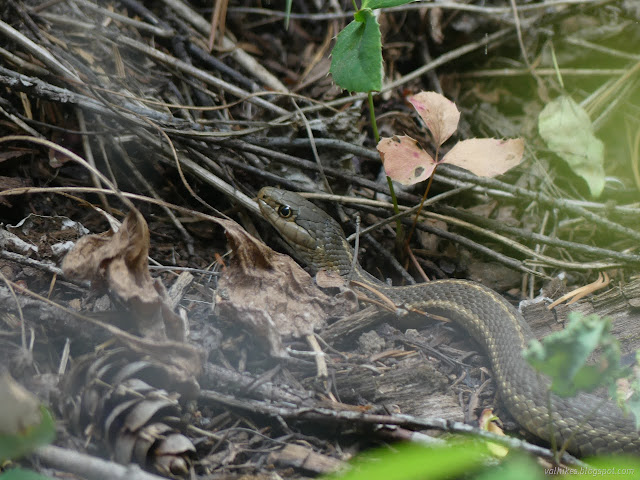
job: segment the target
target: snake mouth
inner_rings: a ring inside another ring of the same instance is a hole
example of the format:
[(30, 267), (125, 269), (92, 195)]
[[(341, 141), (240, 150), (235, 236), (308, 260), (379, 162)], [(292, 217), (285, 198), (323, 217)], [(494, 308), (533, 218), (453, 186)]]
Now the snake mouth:
[(281, 219), (277, 212), (277, 208), (279, 204), (274, 197), (275, 189), (271, 187), (264, 187), (257, 193), (257, 202), (260, 210), (264, 218), (276, 228), (282, 235), (282, 231), (278, 223), (279, 223)]
[(265, 215), (270, 207), (268, 201), (271, 197), (269, 192), (273, 190), (272, 187), (264, 187), (257, 193), (257, 202), (260, 209), (263, 215)]

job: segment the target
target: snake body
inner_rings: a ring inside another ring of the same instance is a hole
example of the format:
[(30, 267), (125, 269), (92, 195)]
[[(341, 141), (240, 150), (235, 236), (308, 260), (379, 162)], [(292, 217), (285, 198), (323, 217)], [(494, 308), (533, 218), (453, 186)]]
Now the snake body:
[(521, 426), (537, 437), (560, 446), (567, 445), (567, 450), (580, 456), (609, 453), (629, 453), (640, 454), (640, 435), (634, 427), (633, 417), (625, 414), (612, 402), (587, 394), (564, 398), (548, 393), (549, 381), (535, 372), (522, 356), (522, 351), (533, 337), (531, 330), (521, 314), (501, 296), (489, 288), (474, 282), (454, 279), (440, 280), (411, 286), (391, 287), (377, 280), (354, 262), (350, 247), (339, 224), (331, 217), (312, 203), (295, 193), (266, 186), (258, 193), (258, 204), (263, 215), (293, 248), (303, 262), (316, 271), (321, 269), (332, 270), (373, 287), (399, 305), (431, 314), (447, 317), (469, 332), (487, 354), (500, 397), (508, 410)]

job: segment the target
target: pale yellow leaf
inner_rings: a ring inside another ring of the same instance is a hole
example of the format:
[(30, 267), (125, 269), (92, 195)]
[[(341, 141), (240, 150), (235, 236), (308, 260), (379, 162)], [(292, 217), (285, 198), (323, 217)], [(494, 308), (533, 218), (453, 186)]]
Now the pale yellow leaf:
[[(483, 410), (478, 421), (480, 429), (493, 433), (500, 436), (505, 436), (505, 435), (502, 429), (497, 423), (501, 420), (494, 414), (492, 409), (488, 408)], [(502, 458), (506, 456), (509, 451), (507, 447), (493, 442), (488, 442), (487, 446), (489, 450), (495, 457)]]
[(486, 138), (459, 141), (445, 156), (441, 162), (452, 164), (470, 171), (476, 175), (486, 177), (495, 177), (518, 165), (522, 160), (524, 149), (524, 141), (520, 139), (509, 139), (505, 140)]

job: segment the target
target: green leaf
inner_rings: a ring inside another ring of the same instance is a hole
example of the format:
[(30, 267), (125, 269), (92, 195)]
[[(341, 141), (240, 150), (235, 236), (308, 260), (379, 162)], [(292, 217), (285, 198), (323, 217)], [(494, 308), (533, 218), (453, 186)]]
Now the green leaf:
[(358, 12), (356, 18), (340, 32), (332, 52), (332, 58), (330, 71), (337, 85), (349, 91), (365, 92), (381, 90), (382, 84), (382, 68), (381, 35), (379, 25), (371, 10), (365, 9)]
[(604, 145), (594, 134), (592, 124), (587, 113), (571, 97), (561, 96), (546, 105), (539, 115), (538, 122), (539, 133), (551, 150), (566, 161), (574, 172), (586, 181), (592, 195), (596, 197), (600, 196), (604, 187)]
[(474, 477), (473, 480), (510, 480), (514, 479), (523, 480), (544, 480), (545, 477), (536, 463), (531, 459), (523, 455), (519, 455), (508, 459), (500, 465), (488, 467), (484, 472)]
[(362, 4), (362, 8), (376, 9), (392, 7), (410, 3), (415, 0), (363, 0)]
[(478, 442), (465, 441), (458, 444), (428, 447), (417, 444), (404, 444), (394, 445), (394, 451), (384, 450), (378, 450), (360, 455), (351, 462), (352, 469), (344, 474), (331, 474), (324, 480), (407, 480), (424, 479), (435, 480), (453, 478), (465, 473), (472, 471), (483, 464), (487, 457), (486, 448), (482, 443)]
[[(50, 443), (55, 439), (55, 423), (49, 411), (42, 405), (40, 408), (41, 419), (39, 423), (29, 426), (23, 431), (12, 434), (0, 434), (0, 464), (9, 459), (14, 459), (32, 452), (36, 447)], [(6, 404), (3, 408), (7, 408)]]
[(19, 468), (15, 468), (0, 474), (0, 480), (53, 480), (51, 477), (45, 476), (36, 472), (29, 470)]
[[(609, 319), (601, 319), (596, 315), (585, 316), (573, 311), (569, 316), (569, 324), (565, 330), (555, 333), (544, 338), (541, 343), (536, 341), (531, 342), (524, 355), (532, 366), (552, 379), (551, 390), (561, 396), (573, 396), (578, 390), (591, 391), (600, 386), (604, 385), (611, 386), (623, 371), (620, 365), (620, 352), (618, 342), (609, 334), (610, 324)], [(603, 350), (595, 364), (587, 365), (586, 361), (593, 351), (599, 347)]]
[[(573, 480), (585, 480), (589, 479), (608, 480), (637, 480), (640, 469), (640, 459), (627, 456), (603, 456), (589, 459), (588, 465), (581, 467), (576, 466), (570, 467), (557, 467), (562, 471), (570, 472), (575, 474), (565, 478)], [(548, 478), (559, 478), (557, 477), (549, 476)]]

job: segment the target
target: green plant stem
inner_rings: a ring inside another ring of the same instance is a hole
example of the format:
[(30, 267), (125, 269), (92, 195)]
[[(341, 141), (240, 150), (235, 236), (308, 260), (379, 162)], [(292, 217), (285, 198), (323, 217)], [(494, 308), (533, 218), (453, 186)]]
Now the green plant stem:
[(373, 96), (372, 91), (368, 91), (368, 100), (370, 117), (371, 125), (373, 131), (374, 137), (376, 144), (380, 142), (380, 138), (377, 126), (374, 107)]
[(359, 10), (359, 9), (357, 5), (355, 0), (352, 0), (353, 5), (354, 7), (354, 9), (357, 13)]
[[(377, 145), (380, 141), (380, 137), (378, 132), (373, 99), (373, 95), (370, 90), (368, 93), (368, 99), (370, 118), (371, 125), (375, 140)], [(396, 215), (400, 213), (397, 199), (391, 178), (387, 175), (387, 181), (389, 188), (390, 193), (392, 200), (394, 211)], [(401, 220), (397, 218), (396, 223), (396, 238), (400, 239), (402, 232), (402, 227)]]
[(431, 187), (435, 173), (439, 164), (439, 147), (437, 145), (435, 155), (435, 164), (434, 169), (430, 177), (426, 188), (421, 200), (420, 205), (417, 211), (413, 221), (411, 229), (407, 237), (405, 245), (408, 250), (409, 246), (409, 243), (417, 225), (418, 219)]
[[(393, 203), (394, 213), (396, 216), (400, 213), (393, 185), (392, 179), (388, 176), (386, 176), (389, 188)], [(396, 221), (398, 228), (402, 229), (400, 219), (397, 219)]]
[(407, 237), (405, 245), (408, 249), (409, 243), (417, 225), (417, 223), (419, 216), (427, 197), (428, 193), (430, 190), (433, 180), (438, 164), (437, 163), (430, 177), (426, 188), (421, 200), (420, 205), (418, 209), (415, 214), (411, 229)]

